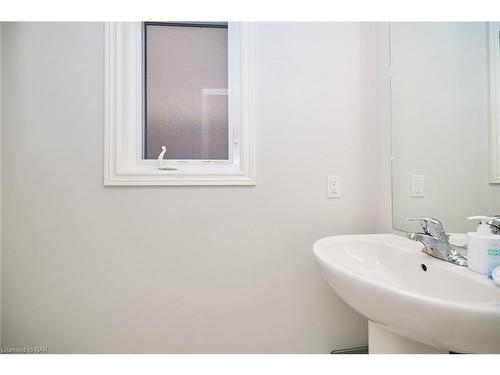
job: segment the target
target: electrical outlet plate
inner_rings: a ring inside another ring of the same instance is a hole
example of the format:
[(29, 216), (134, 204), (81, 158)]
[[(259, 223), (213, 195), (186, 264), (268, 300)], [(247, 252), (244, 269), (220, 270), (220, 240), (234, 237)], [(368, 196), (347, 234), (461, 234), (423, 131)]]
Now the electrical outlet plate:
[(412, 197), (424, 197), (424, 175), (412, 175), (411, 194)]
[(341, 193), (340, 176), (328, 176), (327, 193), (327, 197), (330, 198), (339, 198), (341, 197)]

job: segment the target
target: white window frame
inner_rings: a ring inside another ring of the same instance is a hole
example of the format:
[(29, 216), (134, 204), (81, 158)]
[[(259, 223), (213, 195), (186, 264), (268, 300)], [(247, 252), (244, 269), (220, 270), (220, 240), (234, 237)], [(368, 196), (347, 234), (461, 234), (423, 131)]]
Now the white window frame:
[(180, 185), (255, 185), (255, 127), (254, 122), (255, 40), (253, 23), (228, 23), (228, 107), (229, 161), (209, 160), (165, 160), (163, 165), (176, 170), (158, 170), (157, 160), (143, 160), (143, 79), (142, 22), (110, 22), (105, 24), (105, 87), (104, 186), (133, 186), (144, 185), (157, 186)]
[(490, 145), (490, 183), (500, 184), (500, 22), (489, 22), (489, 54), (490, 76), (490, 123), (489, 127)]

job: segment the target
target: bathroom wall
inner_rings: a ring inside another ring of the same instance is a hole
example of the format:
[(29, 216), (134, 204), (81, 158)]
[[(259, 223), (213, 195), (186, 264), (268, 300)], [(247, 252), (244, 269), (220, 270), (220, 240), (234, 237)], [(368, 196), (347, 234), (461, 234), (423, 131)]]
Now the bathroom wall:
[[(387, 216), (376, 209), (388, 194), (372, 188), (389, 182), (383, 158), (389, 153), (375, 123), (381, 116), (373, 105), (377, 73), (376, 59), (374, 26), (351, 23), (259, 23), (256, 36), (257, 180), (256, 187), (138, 187), (112, 188), (103, 186), (103, 25), (99, 23), (8, 23), (2, 25), (2, 262), (2, 346), (45, 345), (52, 353), (327, 353), (334, 349), (367, 343), (367, 322), (344, 304), (321, 279), (311, 249), (313, 241), (327, 235), (380, 231)], [(342, 176), (342, 199), (326, 199), (326, 176), (331, 173)]]
[[(414, 223), (407, 223), (406, 218), (414, 216), (432, 216), (440, 218), (447, 230), (451, 232), (465, 232), (474, 228), (466, 219), (473, 215), (492, 215), (500, 212), (500, 185), (489, 184), (489, 142), (488, 137), (489, 115), (489, 80), (487, 23), (461, 22), (439, 23), (391, 23), (392, 100), (394, 197), (394, 223), (397, 228), (411, 231), (417, 228)], [(411, 176), (415, 175), (425, 175), (425, 197), (411, 197)]]
[(1, 73), (2, 51), (1, 45), (2, 35), (2, 24), (0, 21), (0, 346), (2, 345), (1, 336), (2, 331), (1, 328), (2, 327), (1, 320), (2, 305), (1, 296), (1, 279), (2, 281), (1, 272), (1, 255), (2, 233), (2, 224), (1, 220), (2, 218), (1, 211), (2, 213), (2, 208), (1, 201), (2, 203), (1, 194), (1, 155), (2, 155), (1, 148), (1, 133), (2, 125), (1, 127), (2, 115), (2, 98), (1, 96), (2, 92), (1, 87), (2, 89), (2, 77)]

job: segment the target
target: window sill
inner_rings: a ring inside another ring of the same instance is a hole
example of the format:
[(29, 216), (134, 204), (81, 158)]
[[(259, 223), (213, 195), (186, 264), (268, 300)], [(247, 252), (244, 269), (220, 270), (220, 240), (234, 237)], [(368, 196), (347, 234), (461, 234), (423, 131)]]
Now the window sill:
[(188, 166), (170, 165), (166, 164), (162, 167), (171, 168), (176, 168), (176, 170), (160, 170), (155, 166), (142, 166), (138, 168), (132, 168), (116, 169), (112, 174), (109, 168), (105, 171), (105, 175), (104, 186), (178, 186), (201, 185), (255, 185), (255, 175), (246, 172), (234, 165), (206, 166)]

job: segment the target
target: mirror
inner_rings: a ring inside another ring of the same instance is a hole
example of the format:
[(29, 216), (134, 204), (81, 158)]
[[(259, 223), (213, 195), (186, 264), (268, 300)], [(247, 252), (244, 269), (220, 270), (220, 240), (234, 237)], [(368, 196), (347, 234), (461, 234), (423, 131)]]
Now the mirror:
[(497, 109), (500, 101), (500, 91), (497, 87), (500, 80), (499, 35), (498, 23), (452, 22), (438, 23), (390, 23), (391, 74), (392, 172), (393, 228), (406, 231), (415, 231), (415, 225), (407, 222), (407, 217), (420, 216), (432, 216), (441, 220), (447, 232), (467, 232), (475, 227), (467, 220), (467, 216), (500, 214), (500, 124), (500, 113)]

